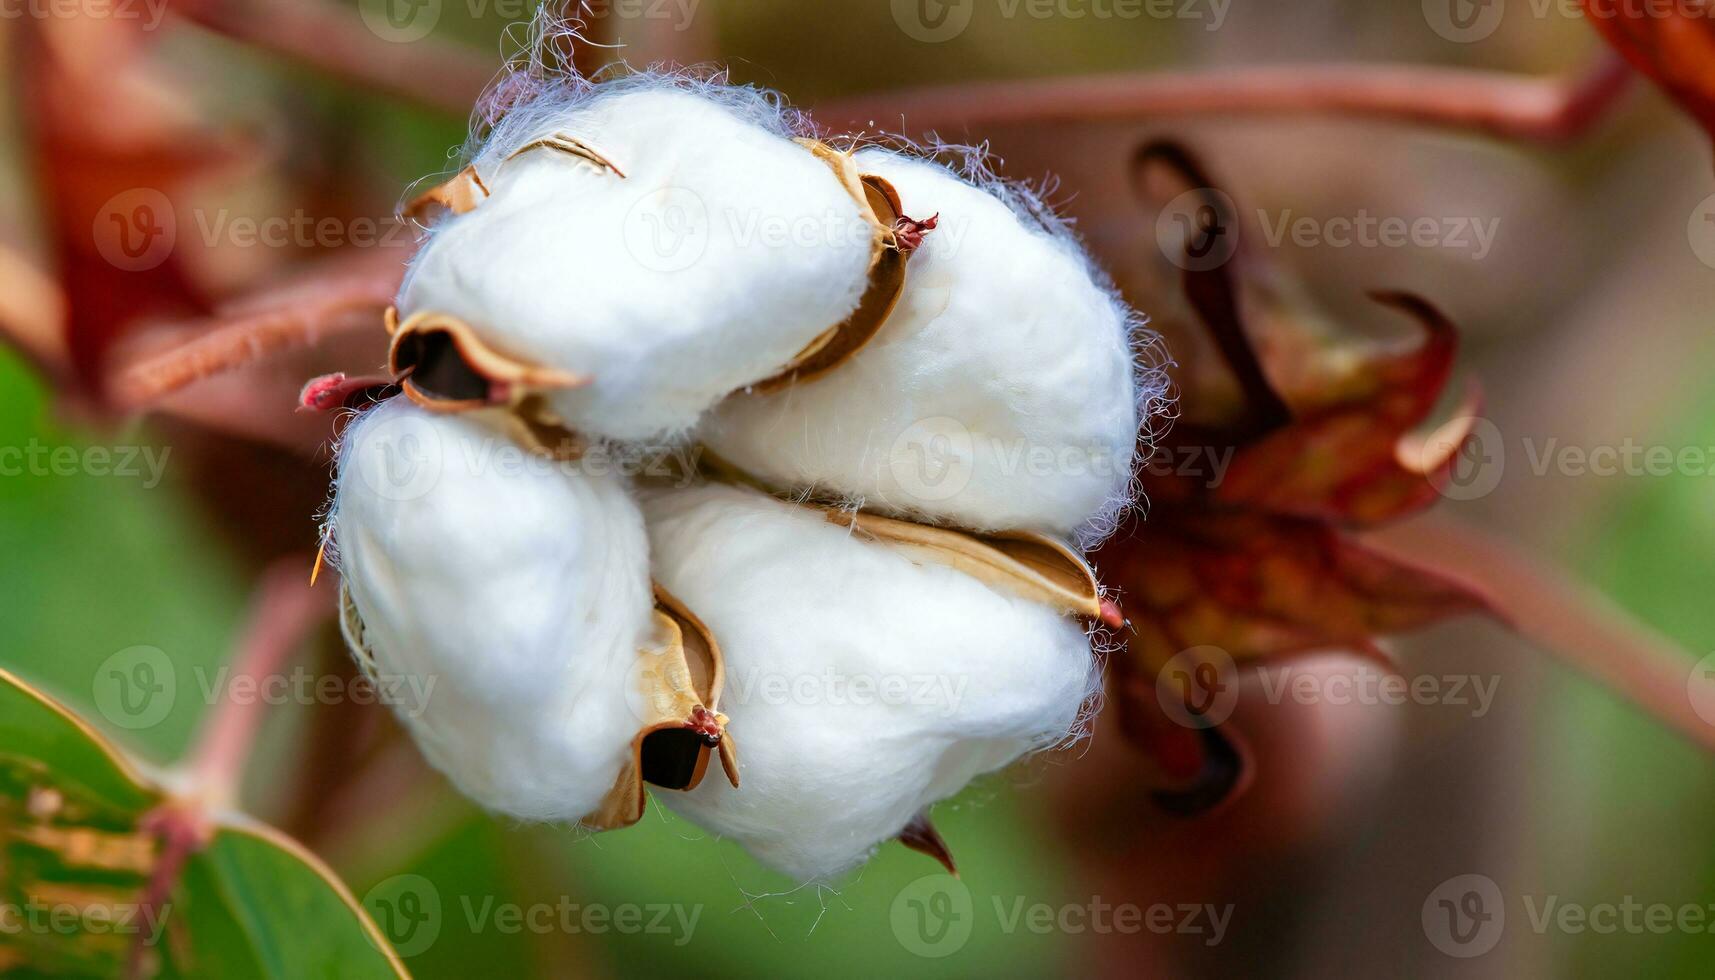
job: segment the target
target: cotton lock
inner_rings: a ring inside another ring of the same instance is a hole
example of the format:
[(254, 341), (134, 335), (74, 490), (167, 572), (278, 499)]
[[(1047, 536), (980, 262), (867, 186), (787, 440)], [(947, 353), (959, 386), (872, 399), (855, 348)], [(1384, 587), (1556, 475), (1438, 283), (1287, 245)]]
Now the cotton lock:
[[(390, 315), (392, 381), (404, 393), (360, 412), (342, 437), (329, 531), (344, 580), (346, 634), (366, 672), (435, 680), (432, 697), (403, 719), (431, 763), (482, 806), (515, 817), (621, 827), (641, 816), (645, 780), (659, 802), (796, 881), (829, 880), (859, 865), (884, 841), (920, 839), (927, 810), (983, 775), (1084, 736), (1101, 687), (1092, 624), (1121, 622), (1077, 550), (1101, 539), (1131, 499), (1139, 431), (1163, 402), (1163, 381), (1143, 363), (1148, 338), (1070, 233), (1032, 197), (973, 166), (952, 168), (905, 151), (820, 138), (767, 94), (714, 81), (644, 73), (599, 84), (566, 78), (528, 84), (468, 155), (468, 166), (411, 203), (429, 225)], [(596, 467), (593, 459), (646, 459), (661, 452), (688, 464), (665, 473)]]
[(400, 715), (430, 762), (466, 794), (491, 809), (524, 819), (576, 821), (593, 812), (618, 778), (640, 724), (635, 701), (637, 652), (649, 643), (653, 602), (643, 521), (622, 477), (585, 475), (522, 452), (494, 412), (438, 416), (397, 397), (361, 414), (343, 434), (331, 528), (345, 587), (357, 615), (346, 630), (367, 672), (434, 683), (432, 697)]
[(739, 842), (758, 860), (798, 880), (829, 878), (855, 866), (932, 804), (959, 792), (972, 778), (1004, 767), (1026, 754), (1075, 739), (1100, 682), (1083, 625), (1041, 604), (1008, 596), (950, 568), (920, 563), (827, 520), (822, 513), (743, 488), (708, 485), (689, 489), (645, 492), (644, 504), (656, 578), (695, 609), (721, 641), (728, 675), (723, 707), (740, 747), (741, 788), (710, 779), (689, 794), (658, 794), (658, 800), (706, 829)]
[(593, 93), (513, 111), (475, 158), (466, 212), (441, 220), (414, 261), (396, 305), (401, 322), (428, 313), (467, 323), (476, 342), (503, 358), (557, 373), (563, 381), (545, 394), (567, 426), (592, 437), (632, 440), (682, 434), (727, 393), (769, 377), (854, 311), (865, 289), (877, 233), (848, 189), (830, 176), (829, 166), (791, 140), (770, 107), (758, 98), (717, 100), (666, 86), (633, 81), (597, 86)]
[(975, 529), (1028, 528), (1099, 539), (1116, 511), (1129, 501), (1141, 402), (1160, 398), (1156, 379), (1134, 377), (1127, 309), (1099, 282), (1088, 258), (1069, 234), (1032, 220), (1007, 200), (938, 164), (871, 147), (854, 154), (859, 170), (884, 177), (897, 190), (908, 215), (939, 215), (938, 225), (911, 256), (904, 294), (877, 336), (835, 372), (777, 393), (731, 397), (714, 412), (699, 433), (712, 452), (767, 483), (860, 502), (882, 512)]

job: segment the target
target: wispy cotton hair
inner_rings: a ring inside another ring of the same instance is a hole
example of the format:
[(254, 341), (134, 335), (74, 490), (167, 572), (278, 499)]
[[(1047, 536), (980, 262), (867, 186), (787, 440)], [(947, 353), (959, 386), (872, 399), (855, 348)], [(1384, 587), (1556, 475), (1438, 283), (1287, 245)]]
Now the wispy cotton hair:
[[(1069, 480), (1043, 490), (1058, 501), (1032, 504), (1028, 490), (998, 478), (984, 498), (981, 467), (965, 504), (918, 499), (874, 473), (898, 464), (880, 457), (891, 452), (899, 431), (876, 427), (859, 440), (853, 433), (865, 407), (861, 402), (842, 405), (838, 423), (802, 417), (793, 410), (815, 396), (814, 388), (787, 392), (747, 409), (742, 396), (731, 400), (700, 434), (714, 449), (785, 489), (797, 489), (934, 523), (947, 523), (983, 531), (1027, 527), (1061, 533), (1086, 550), (1106, 539), (1138, 495), (1137, 473), (1170, 406), (1164, 354), (1145, 317), (1123, 301), (1109, 276), (1090, 257), (1071, 224), (1046, 201), (1055, 186), (1048, 180), (1040, 187), (999, 177), (987, 145), (962, 145), (932, 139), (921, 144), (899, 135), (830, 137), (776, 92), (732, 83), (723, 70), (655, 65), (641, 72), (618, 66), (609, 77), (587, 78), (572, 63), (571, 52), (586, 44), (578, 20), (544, 5), (531, 25), (519, 25), (518, 51), (477, 108), (463, 158), (485, 173), (522, 147), (551, 133), (559, 122), (602, 101), (647, 92), (675, 91), (694, 96), (780, 138), (821, 136), (835, 146), (875, 159), (880, 156), (931, 165), (1004, 206), (1027, 236), (1020, 241), (1044, 243), (1044, 253), (1063, 261), (1068, 275), (1085, 278), (1088, 301), (1106, 303), (1105, 318), (1130, 359), (1129, 418), (1061, 424), (1061, 433), (1076, 433), (1084, 445), (1098, 441), (1112, 478), (1103, 486), (1076, 486)], [(852, 380), (866, 369), (862, 351), (844, 370), (848, 387), (868, 401), (878, 387), (901, 390), (910, 379), (879, 375), (867, 391)], [(922, 217), (941, 209), (937, 194), (920, 194)], [(1031, 447), (1064, 451), (1067, 447), (1046, 434)], [(926, 402), (918, 417), (937, 415), (950, 402)], [(1020, 419), (1017, 432), (1047, 431), (1038, 420)], [(1111, 400), (1070, 410), (1115, 412)], [(945, 235), (957, 234), (960, 214), (947, 214)], [(830, 392), (819, 414), (826, 416), (840, 396)], [(974, 347), (985, 339), (974, 335), (956, 339)], [(902, 319), (912, 307), (910, 292), (901, 304)], [(820, 383), (841, 388), (838, 377)], [(913, 260), (922, 267), (933, 255)], [(913, 412), (909, 400), (898, 412)]]
[[(472, 150), (466, 174), (467, 204), (437, 222), (413, 261), (396, 303), (405, 333), (411, 321), (460, 324), (464, 344), (490, 350), (501, 360), (576, 380), (542, 394), (562, 423), (590, 437), (622, 442), (680, 438), (726, 395), (770, 378), (856, 310), (885, 230), (860, 199), (861, 192), (835, 176), (827, 161), (792, 141), (792, 120), (773, 96), (693, 74), (642, 73), (593, 85), (578, 76), (552, 73), (542, 78), (520, 73), (499, 86), (506, 108)], [(829, 229), (814, 241), (781, 240), (757, 229)]]
[(781, 94), (754, 86), (733, 84), (726, 70), (713, 66), (680, 66), (657, 64), (640, 69), (618, 64), (586, 77), (572, 62), (572, 51), (593, 44), (582, 35), (582, 21), (545, 2), (529, 24), (512, 24), (507, 36), (516, 40), (516, 49), (500, 75), (479, 101), (472, 114), (470, 135), (461, 152), (465, 163), (512, 151), (527, 142), (551, 119), (589, 99), (646, 87), (672, 86), (714, 102), (774, 134), (789, 137), (816, 135), (807, 115), (789, 107)]
[[(726, 716), (741, 778), (656, 798), (800, 880), (840, 875), (977, 776), (1085, 736), (1101, 678), (1090, 621), (1115, 622), (1067, 539), (1089, 548), (1109, 533), (1134, 496), (1136, 468), (1167, 398), (1158, 345), (1040, 191), (996, 177), (983, 148), (828, 138), (771, 91), (729, 84), (725, 74), (658, 67), (595, 81), (575, 70), (566, 49), (581, 42), (576, 21), (543, 8), (512, 62), (477, 109), (461, 172), (398, 294), (393, 366), (408, 397), (371, 410), (347, 433), (332, 521), (344, 550), (354, 644), (382, 670), (445, 678), (432, 710), (407, 721), (426, 755), (468, 794), (497, 810), (530, 819), (577, 819), (609, 796), (641, 717), (624, 713), (656, 597), (676, 596), (724, 653), (726, 692), (706, 704)], [(576, 467), (508, 474), (478, 463), (482, 446), (517, 438), (528, 406), (530, 423), (622, 449), (700, 438), (729, 480), (665, 487)], [(444, 447), (448, 466), (423, 487), (399, 489), (394, 469), (424, 446)], [(789, 228), (853, 229), (861, 234), (758, 242), (730, 216)], [(845, 684), (922, 680), (932, 697), (847, 698)], [(654, 248), (683, 212), (701, 215), (690, 260)], [(870, 530), (776, 495), (841, 501), (876, 513)], [(801, 360), (831, 347), (846, 358), (812, 377)], [(1072, 567), (1074, 602), (1043, 565)], [(1015, 553), (971, 534), (994, 531)]]

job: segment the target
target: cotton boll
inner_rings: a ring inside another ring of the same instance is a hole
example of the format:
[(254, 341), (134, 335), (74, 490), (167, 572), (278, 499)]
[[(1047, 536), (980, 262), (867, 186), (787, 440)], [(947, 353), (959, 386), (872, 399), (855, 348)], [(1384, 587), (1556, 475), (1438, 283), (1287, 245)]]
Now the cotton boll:
[(441, 221), (413, 262), (397, 303), (400, 318), (431, 312), (464, 321), (481, 343), (512, 359), (587, 379), (587, 384), (548, 392), (551, 404), (569, 427), (590, 436), (632, 441), (690, 429), (701, 413), (731, 391), (773, 376), (857, 307), (881, 231), (824, 161), (794, 141), (775, 107), (750, 89), (683, 83), (643, 76), (600, 85), (548, 90), (509, 114), (472, 161), (483, 189), (473, 190), (474, 208)]
[(873, 147), (856, 153), (859, 169), (892, 182), (908, 215), (921, 219), (939, 213), (939, 225), (910, 258), (905, 293), (876, 338), (836, 371), (773, 395), (737, 394), (723, 403), (702, 428), (702, 439), (721, 457), (770, 484), (860, 499), (870, 509), (976, 529), (1026, 528), (1098, 539), (1127, 498), (1139, 422), (1139, 406), (1161, 395), (1157, 378), (1135, 378), (1128, 336), (1129, 312), (1097, 280), (1087, 257), (1067, 233), (1041, 227), (1003, 199), (936, 164)]
[(615, 784), (640, 723), (626, 701), (631, 672), (649, 627), (653, 604), (642, 518), (620, 477), (584, 474), (520, 449), (491, 412), (439, 416), (397, 397), (356, 418), (343, 437), (332, 526), (345, 585), (362, 624), (359, 655), (378, 676), (406, 679), (399, 689), (428, 691), (426, 701), (396, 706), (429, 760), (465, 793), (491, 809), (528, 819), (576, 820), (590, 813)]
[(833, 876), (862, 862), (877, 845), (896, 836), (919, 811), (1030, 751), (1063, 742), (1079, 727), (1082, 708), (1099, 681), (1083, 625), (1041, 605), (1000, 593), (948, 567), (914, 563), (897, 552), (827, 521), (823, 513), (738, 487), (708, 485), (680, 490), (649, 490), (643, 498), (657, 580), (697, 611), (723, 647), (727, 681), (721, 704), (739, 754), (741, 789), (711, 778), (690, 793), (658, 793), (656, 799), (712, 832), (738, 840), (755, 858), (799, 880)]

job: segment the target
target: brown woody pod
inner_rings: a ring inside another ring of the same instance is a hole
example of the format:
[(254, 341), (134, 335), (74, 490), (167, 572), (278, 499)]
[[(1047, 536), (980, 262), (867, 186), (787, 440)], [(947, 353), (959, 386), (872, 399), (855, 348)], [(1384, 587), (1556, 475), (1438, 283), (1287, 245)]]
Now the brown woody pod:
[(472, 327), (456, 317), (432, 311), (421, 311), (398, 323), (394, 312), (389, 318), (392, 340), (389, 351), (389, 365), (405, 394), (415, 403), (433, 412), (456, 412), (522, 400), (529, 392), (579, 387), (588, 383), (589, 378), (531, 363), (499, 351), (478, 336)]
[(652, 716), (634, 738), (630, 760), (601, 806), (582, 823), (601, 830), (629, 826), (641, 818), (645, 808), (645, 782), (666, 789), (688, 791), (700, 784), (712, 754), (718, 754), (726, 777), (735, 788), (740, 784), (735, 749), (725, 729), (727, 718), (716, 710), (724, 680), (724, 666), (718, 645), (701, 621), (663, 588), (656, 586), (655, 643), (639, 652), (639, 680), (643, 709)]

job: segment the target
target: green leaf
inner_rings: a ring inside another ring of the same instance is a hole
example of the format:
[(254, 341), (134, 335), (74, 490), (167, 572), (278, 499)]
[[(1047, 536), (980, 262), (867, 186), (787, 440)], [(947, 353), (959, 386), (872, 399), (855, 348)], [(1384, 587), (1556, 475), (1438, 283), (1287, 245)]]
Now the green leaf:
[(179, 977), (402, 977), (406, 972), (369, 917), (349, 892), (315, 856), (276, 831), (236, 816), (213, 815), (216, 828), (210, 843), (188, 860), (160, 910), (142, 909), (141, 898), (160, 851), (156, 839), (138, 829), (143, 818), (170, 798), (158, 779), (54, 699), (0, 669), (0, 918), (0, 972), (120, 976), (135, 945), (144, 945), (145, 963), (160, 975)]

